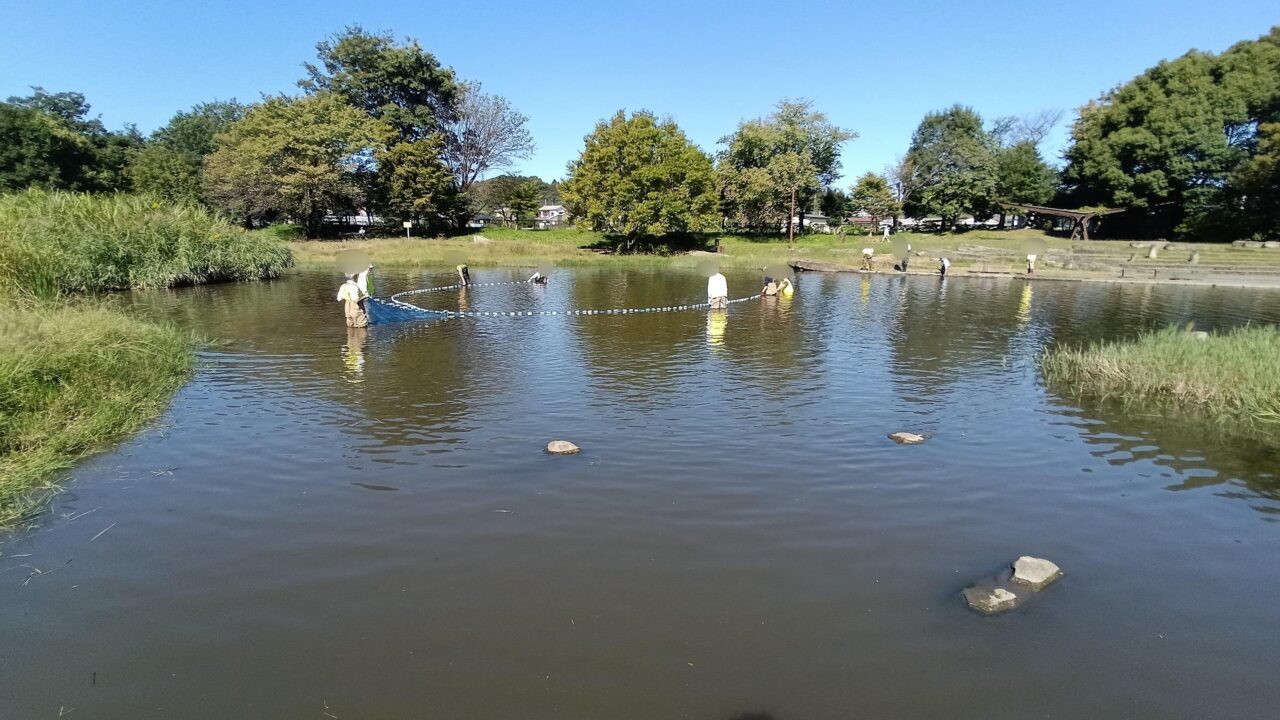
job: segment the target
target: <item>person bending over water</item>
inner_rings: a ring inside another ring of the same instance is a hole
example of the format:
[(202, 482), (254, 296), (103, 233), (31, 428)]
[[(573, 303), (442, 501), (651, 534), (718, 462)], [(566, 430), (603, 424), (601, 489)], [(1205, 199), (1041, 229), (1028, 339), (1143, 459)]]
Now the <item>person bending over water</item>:
[(778, 284), (778, 292), (786, 297), (790, 297), (794, 292), (794, 287), (789, 278), (782, 278)]
[(778, 295), (778, 285), (772, 277), (767, 276), (764, 278), (765, 284), (760, 293), (761, 297), (770, 297)]
[(728, 301), (727, 281), (725, 277), (722, 273), (717, 272), (709, 277), (707, 290), (709, 306), (713, 309), (727, 309)]

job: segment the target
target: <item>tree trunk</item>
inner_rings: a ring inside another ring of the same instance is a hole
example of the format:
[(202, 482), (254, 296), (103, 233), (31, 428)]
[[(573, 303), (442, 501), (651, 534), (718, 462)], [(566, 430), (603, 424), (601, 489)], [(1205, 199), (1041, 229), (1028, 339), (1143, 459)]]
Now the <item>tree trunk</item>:
[(998, 229), (1005, 230), (1006, 222), (1006, 214), (1003, 210), (1000, 214), (1000, 221), (999, 219)]
[(796, 198), (796, 192), (794, 189), (791, 194), (791, 202), (788, 220), (788, 240), (789, 244), (794, 244), (794, 227)]

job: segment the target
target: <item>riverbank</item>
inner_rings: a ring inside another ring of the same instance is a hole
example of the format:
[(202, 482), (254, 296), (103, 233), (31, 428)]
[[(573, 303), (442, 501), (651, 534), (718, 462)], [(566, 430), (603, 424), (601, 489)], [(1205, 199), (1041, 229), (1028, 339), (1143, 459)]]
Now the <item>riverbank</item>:
[(132, 433), (160, 413), (193, 370), (195, 340), (187, 334), (115, 311), (102, 304), (95, 294), (110, 291), (274, 278), (293, 264), (288, 246), (272, 233), (248, 233), (198, 207), (168, 204), (146, 196), (120, 194), (100, 195), (32, 190), (0, 196), (0, 529), (20, 521), (40, 506), (55, 486), (56, 475), (84, 456)]
[(17, 523), (42, 504), (54, 488), (55, 473), (72, 466), (78, 459), (132, 433), (163, 411), (175, 391), (192, 375), (195, 340), (188, 334), (95, 306), (56, 306), (48, 309), (25, 303), (9, 305), (0, 321), (0, 457), (0, 528)]
[[(721, 252), (714, 256), (724, 268), (756, 269), (799, 259), (860, 268), (863, 247), (875, 249), (875, 272), (894, 273), (893, 245), (870, 236), (803, 235), (792, 245), (777, 237), (710, 235), (683, 242), (659, 245), (647, 254), (615, 255), (606, 251), (610, 244), (602, 234), (573, 230), (530, 231), (491, 227), (477, 234), (445, 239), (413, 238), (381, 238), (364, 240), (291, 242), (290, 246), (299, 266), (332, 268), (337, 252), (357, 248), (368, 252), (378, 266), (399, 268), (448, 267), (463, 261), (473, 266), (536, 266), (545, 262), (560, 266), (693, 267), (720, 242)], [(1028, 242), (1045, 244), (1037, 263), (1036, 279), (1070, 279), (1102, 281), (1199, 283), (1265, 287), (1280, 285), (1280, 250), (1236, 247), (1229, 244), (1174, 244), (1158, 248), (1153, 259), (1149, 248), (1129, 241), (1073, 241), (1027, 230), (1004, 231), (978, 230), (960, 233), (940, 234), (900, 233), (893, 238), (912, 244), (911, 270), (934, 273), (942, 256), (950, 259), (952, 275), (1025, 276)]]
[(1158, 407), (1193, 411), (1218, 422), (1242, 428), (1271, 447), (1280, 447), (1280, 327), (1256, 326), (1236, 329), (1222, 334), (1203, 334), (1172, 328), (1143, 335), (1134, 340), (1100, 343), (1086, 347), (1061, 347), (1048, 350), (1041, 360), (1048, 383), (1070, 394), (1098, 399), (1148, 403)]

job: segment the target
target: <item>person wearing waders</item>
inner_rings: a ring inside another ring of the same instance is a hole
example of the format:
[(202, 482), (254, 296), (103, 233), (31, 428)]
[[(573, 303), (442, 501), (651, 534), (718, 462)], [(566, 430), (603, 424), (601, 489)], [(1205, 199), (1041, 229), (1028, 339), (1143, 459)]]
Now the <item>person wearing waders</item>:
[(368, 298), (372, 296), (374, 284), (372, 275), (373, 265), (369, 264), (368, 268), (356, 276), (356, 283), (360, 293), (360, 299), (359, 303), (362, 311), (368, 314)]
[(709, 304), (711, 309), (727, 309), (728, 304), (727, 291), (727, 281), (724, 275), (719, 271), (709, 277), (707, 291)]
[(868, 272), (873, 271), (872, 259), (874, 255), (874, 248), (862, 248), (862, 270)]
[(471, 283), (469, 275), (469, 267), (465, 264), (461, 264), (456, 267), (462, 286), (469, 286)]
[(340, 288), (337, 294), (337, 300), (343, 303), (346, 323), (347, 327), (368, 327), (368, 317), (360, 303), (363, 299), (355, 275), (347, 275), (346, 280)]

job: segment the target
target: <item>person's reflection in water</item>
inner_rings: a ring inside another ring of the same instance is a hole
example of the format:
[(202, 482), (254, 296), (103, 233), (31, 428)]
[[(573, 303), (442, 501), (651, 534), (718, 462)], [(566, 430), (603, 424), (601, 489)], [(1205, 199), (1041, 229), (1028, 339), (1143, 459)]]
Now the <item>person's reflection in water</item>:
[(713, 347), (718, 347), (723, 346), (725, 333), (727, 326), (728, 314), (724, 312), (710, 311), (707, 315), (706, 336), (708, 344)]
[(342, 347), (341, 351), (343, 362), (346, 367), (346, 378), (348, 382), (355, 384), (362, 383), (365, 362), (364, 347), (368, 337), (368, 330), (362, 327), (347, 327), (347, 344)]
[(871, 291), (871, 281), (869, 277), (863, 275), (861, 285), (861, 299), (864, 304), (869, 303)]
[(1024, 283), (1017, 315), (1019, 322), (1024, 324), (1030, 322), (1033, 294), (1032, 284), (1028, 283)]

